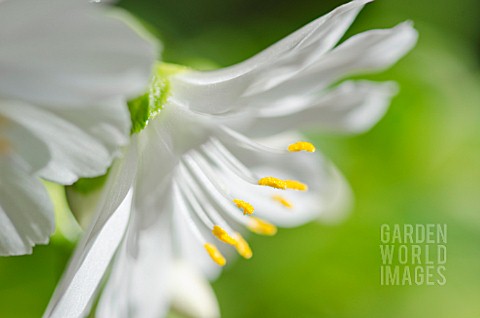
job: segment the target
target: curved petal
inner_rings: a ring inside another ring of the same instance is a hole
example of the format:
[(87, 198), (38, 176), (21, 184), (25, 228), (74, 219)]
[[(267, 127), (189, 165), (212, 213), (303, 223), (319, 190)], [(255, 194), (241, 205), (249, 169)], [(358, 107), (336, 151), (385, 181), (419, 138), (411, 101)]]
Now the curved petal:
[(198, 270), (191, 266), (189, 262), (177, 260), (174, 265), (173, 274), (170, 281), (170, 288), (172, 295), (172, 307), (181, 313), (188, 317), (201, 318), (216, 318), (220, 317), (220, 312), (218, 303), (213, 290), (209, 283)]
[(171, 265), (170, 216), (172, 211), (168, 211), (168, 206), (165, 206), (166, 211), (157, 220), (150, 228), (137, 232), (134, 226), (128, 228), (137, 233), (127, 233), (126, 240), (135, 238), (136, 252), (134, 256), (129, 251), (125, 242), (115, 260), (112, 273), (102, 294), (96, 314), (100, 318), (108, 318), (113, 317), (120, 318), (137, 317), (152, 318), (163, 317), (169, 309), (170, 297), (168, 285), (169, 277), (171, 277)]
[(272, 85), (271, 79), (276, 80), (280, 77), (290, 77), (295, 71), (308, 65), (314, 60), (318, 59), (338, 42), (355, 18), (358, 13), (369, 0), (356, 0), (337, 8), (330, 13), (313, 21), (255, 56), (239, 64), (219, 70), (208, 72), (192, 72), (181, 74), (172, 79), (173, 94), (175, 99), (181, 104), (185, 105), (196, 111), (213, 114), (223, 113), (241, 104), (240, 98), (249, 90), (264, 90)]
[(45, 142), (40, 139), (35, 133), (19, 123), (9, 116), (8, 110), (12, 108), (15, 109), (19, 107), (18, 103), (4, 100), (0, 100), (0, 156), (7, 154), (15, 154), (19, 156), (27, 166), (25, 166), (26, 172), (33, 174), (48, 164), (51, 159), (51, 156), (48, 148)]
[[(155, 128), (148, 128), (140, 133), (141, 145), (149, 144), (151, 147), (142, 151), (139, 160), (138, 181), (135, 187), (135, 194), (133, 211), (128, 230), (121, 249), (114, 262), (112, 273), (102, 294), (96, 314), (99, 317), (141, 317), (150, 318), (163, 317), (168, 310), (170, 302), (170, 291), (168, 287), (168, 281), (171, 276), (172, 248), (171, 217), (175, 210), (173, 204), (171, 172), (173, 168), (173, 162), (166, 161), (171, 154), (166, 149), (162, 139), (157, 137)], [(159, 138), (153, 142), (152, 137)]]
[(20, 158), (11, 156), (0, 156), (0, 256), (31, 254), (34, 244), (46, 244), (54, 229), (54, 219), (53, 208), (48, 195), (42, 183), (36, 178), (29, 175), (28, 166)]
[[(337, 202), (340, 195), (344, 195), (347, 186), (344, 179), (333, 165), (317, 153), (299, 153), (283, 154), (261, 153), (229, 146), (229, 150), (258, 176), (263, 177), (271, 176), (288, 180), (298, 180), (308, 185), (308, 191), (280, 190), (250, 184), (224, 170), (224, 176), (228, 181), (234, 194), (252, 204), (255, 208), (255, 214), (272, 222), (277, 225), (284, 227), (298, 226), (315, 218), (327, 218), (331, 220), (342, 219), (345, 215), (345, 211), (339, 211)], [(293, 142), (303, 139), (297, 134), (291, 133), (276, 136), (261, 142), (270, 146), (284, 147)], [(289, 208), (276, 201), (273, 197), (279, 195), (293, 205)], [(337, 215), (332, 215), (332, 208), (336, 208)]]
[(318, 97), (310, 95), (293, 100), (289, 103), (277, 104), (272, 107), (263, 109), (259, 111), (251, 111), (253, 119), (245, 122), (239, 121), (234, 128), (254, 138), (269, 136), (292, 130), (304, 130), (347, 133), (359, 133), (368, 130), (382, 118), (397, 90), (396, 84), (391, 82), (383, 83), (377, 83), (366, 81), (348, 81)]
[[(44, 178), (62, 184), (71, 184), (80, 177), (92, 177), (104, 174), (114, 158), (118, 153), (118, 147), (128, 142), (128, 135), (130, 124), (129, 115), (121, 111), (124, 104), (120, 101), (112, 101), (101, 106), (92, 106), (79, 109), (56, 109), (47, 107), (41, 108), (18, 101), (3, 103), (1, 112), (7, 117), (21, 125), (30, 131), (39, 139), (48, 146), (50, 154), (50, 161), (46, 167), (39, 171), (39, 175)], [(32, 154), (24, 153), (26, 160), (34, 160)], [(17, 144), (20, 148), (24, 140), (19, 140)]]
[(134, 178), (136, 167), (136, 156), (135, 141), (133, 141), (132, 146), (123, 160), (118, 161), (114, 164), (105, 188), (105, 193), (97, 211), (96, 218), (78, 246), (71, 261), (46, 310), (44, 317), (80, 317), (88, 313), (92, 299), (105, 273), (118, 246), (123, 238), (130, 218), (133, 195), (131, 188)]
[(419, 35), (410, 22), (404, 22), (393, 28), (366, 31), (350, 38), (340, 45), (326, 54), (312, 65), (307, 68), (300, 70), (293, 76), (285, 80), (269, 90), (251, 96), (250, 101), (256, 105), (266, 103), (270, 105), (295, 95), (312, 93), (320, 90), (341, 79), (355, 74), (377, 72), (387, 68), (394, 64), (409, 51), (413, 48)]
[(136, 202), (136, 206), (139, 213), (143, 214), (141, 220), (138, 220), (138, 224), (143, 223), (146, 227), (158, 216), (157, 209), (161, 204), (165, 187), (171, 185), (172, 173), (183, 154), (205, 142), (208, 137), (208, 130), (214, 125), (209, 123), (206, 124), (202, 122), (202, 118), (183, 109), (179, 106), (171, 104), (167, 104), (160, 114), (150, 122), (148, 126), (140, 133), (139, 144), (140, 149), (138, 177), (139, 182), (136, 185), (137, 198)]
[(124, 22), (117, 18), (107, 15), (106, 7), (90, 4), (86, 1), (62, 0), (37, 1), (27, 0), (9, 0), (0, 3), (0, 71), (0, 95), (5, 97), (24, 100), (37, 104), (63, 107), (77, 105), (93, 104), (115, 96), (125, 97), (139, 94), (146, 87), (156, 55), (156, 45), (140, 36)]

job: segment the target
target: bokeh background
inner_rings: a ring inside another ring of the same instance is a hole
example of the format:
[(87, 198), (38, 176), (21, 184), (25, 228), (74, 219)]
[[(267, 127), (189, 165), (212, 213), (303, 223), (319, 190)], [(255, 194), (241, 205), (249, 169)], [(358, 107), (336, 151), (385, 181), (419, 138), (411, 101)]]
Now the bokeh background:
[[(311, 135), (316, 144), (340, 169), (349, 181), (355, 195), (355, 206), (350, 216), (341, 224), (310, 224), (294, 229), (282, 229), (275, 238), (250, 237), (255, 256), (249, 261), (239, 260), (225, 270), (223, 275), (213, 285), (225, 318), (265, 317), (324, 317), (347, 318), (403, 317), (476, 318), (480, 316), (480, 0), (378, 0), (364, 9), (346, 36), (371, 28), (390, 27), (403, 20), (412, 19), (420, 33), (420, 39), (416, 49), (389, 71), (367, 78), (380, 80), (393, 79), (400, 84), (401, 90), (384, 119), (368, 133), (358, 136)], [(117, 3), (142, 20), (164, 45), (163, 60), (203, 68), (227, 66), (245, 59), (345, 1), (333, 0), (183, 0), (170, 1), (126, 0)], [(64, 235), (76, 231), (69, 220), (61, 189), (51, 188), (56, 200), (59, 222), (72, 229), (57, 232), (48, 247), (36, 247), (32, 256), (0, 259), (0, 318), (40, 317), (72, 251), (75, 238)], [(380, 225), (386, 223), (448, 223), (448, 245), (447, 282), (446, 286), (380, 286)], [(182, 317), (172, 312), (171, 317)]]

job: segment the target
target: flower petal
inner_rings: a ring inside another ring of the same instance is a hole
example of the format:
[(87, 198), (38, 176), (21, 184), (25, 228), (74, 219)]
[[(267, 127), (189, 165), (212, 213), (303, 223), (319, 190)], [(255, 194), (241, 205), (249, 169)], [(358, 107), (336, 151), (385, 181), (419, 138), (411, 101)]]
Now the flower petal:
[(54, 219), (53, 208), (48, 195), (42, 183), (36, 178), (29, 175), (29, 167), (21, 159), (2, 155), (0, 158), (0, 256), (31, 254), (34, 244), (46, 244), (54, 229)]
[(96, 314), (100, 318), (108, 318), (112, 317), (121, 318), (135, 317), (150, 318), (164, 317), (168, 310), (170, 301), (168, 282), (171, 275), (171, 263), (172, 259), (170, 235), (170, 220), (171, 212), (165, 204), (165, 212), (147, 229), (138, 232), (134, 225), (128, 228), (133, 231), (127, 234), (126, 239), (134, 239), (136, 247), (135, 256), (130, 253), (125, 242), (115, 260), (112, 273), (102, 294)]
[(134, 213), (129, 226), (129, 231), (126, 237), (120, 254), (116, 257), (111, 275), (101, 298), (97, 312), (97, 317), (163, 317), (169, 307), (171, 298), (169, 284), (172, 273), (171, 263), (173, 259), (171, 248), (171, 239), (176, 228), (172, 230), (172, 218), (178, 218), (180, 214), (175, 203), (176, 196), (172, 194), (173, 173), (179, 157), (171, 138), (175, 138), (167, 128), (170, 122), (175, 117), (164, 114), (165, 125), (157, 125), (153, 121), (140, 135), (140, 149), (138, 178), (139, 182), (135, 185)]
[(336, 44), (348, 28), (358, 13), (369, 0), (356, 0), (337, 8), (330, 13), (313, 21), (255, 56), (239, 64), (226, 68), (209, 72), (192, 72), (181, 74), (173, 79), (173, 96), (181, 104), (186, 105), (196, 111), (213, 114), (223, 113), (241, 104), (238, 100), (250, 89), (262, 90), (269, 85), (269, 80), (288, 74), (308, 65), (314, 60), (319, 58)]
[(113, 16), (108, 16), (104, 6), (90, 4), (86, 1), (62, 0), (37, 1), (25, 0), (8, 0), (0, 3), (0, 74), (0, 96), (25, 100), (36, 104), (62, 106), (93, 104), (115, 96), (125, 97), (139, 94), (146, 87), (156, 55), (156, 46), (150, 41), (143, 38), (124, 22)]
[(79, 317), (88, 313), (92, 299), (103, 277), (118, 246), (123, 238), (130, 218), (132, 201), (133, 197), (131, 188), (136, 168), (136, 144), (134, 140), (124, 159), (116, 162), (113, 167), (106, 185), (103, 199), (98, 209), (96, 218), (78, 246), (72, 259), (45, 312), (44, 317)]
[(208, 137), (208, 130), (212, 126), (210, 122), (206, 123), (201, 122), (202, 119), (176, 105), (171, 104), (167, 104), (160, 114), (150, 122), (148, 126), (140, 133), (139, 144), (140, 149), (138, 179), (141, 181), (136, 184), (136, 207), (140, 213), (144, 213), (141, 220), (137, 220), (144, 222), (147, 226), (158, 216), (157, 209), (162, 203), (163, 194), (166, 187), (171, 186), (172, 174), (182, 155), (186, 152), (200, 145), (206, 141)]
[[(40, 177), (62, 184), (71, 184), (80, 177), (92, 177), (104, 174), (117, 154), (117, 147), (128, 142), (128, 135), (130, 124), (129, 115), (121, 111), (124, 102), (118, 101), (112, 101), (107, 104), (80, 108), (60, 109), (49, 107), (37, 107), (18, 101), (2, 104), (2, 113), (7, 117), (18, 123), (30, 131), (39, 139), (48, 145), (50, 156), (50, 160), (47, 166), (39, 172)], [(25, 160), (31, 161), (36, 157), (24, 152)], [(23, 140), (19, 140), (17, 145), (21, 147)]]
[(307, 68), (300, 70), (294, 75), (266, 91), (258, 94), (254, 94), (249, 98), (257, 105), (277, 103), (293, 95), (307, 94), (320, 90), (345, 77), (362, 73), (378, 72), (389, 67), (394, 64), (409, 51), (410, 51), (417, 41), (418, 34), (410, 22), (404, 22), (391, 29), (372, 30), (361, 33), (350, 38), (340, 45), (326, 54), (312, 65)]
[(240, 76), (237, 81), (241, 80), (245, 83), (233, 83), (236, 79), (220, 81), (210, 84), (197, 83), (203, 73), (186, 73), (172, 79), (174, 99), (177, 103), (187, 106), (196, 111), (207, 113), (219, 114), (234, 110), (259, 109), (277, 104), (285, 104), (291, 101), (296, 96), (308, 95), (320, 91), (335, 82), (350, 75), (367, 72), (375, 72), (387, 68), (396, 62), (412, 48), (416, 42), (418, 34), (408, 21), (390, 29), (366, 31), (349, 39), (336, 48), (324, 54), (315, 55), (307, 62), (299, 59), (300, 63), (296, 65), (294, 56), (284, 65), (271, 65), (267, 68)]
[(9, 116), (9, 110), (12, 109), (17, 111), (18, 103), (6, 100), (0, 100), (0, 156), (7, 154), (19, 156), (24, 163), (28, 165), (25, 168), (28, 173), (32, 175), (47, 165), (51, 158), (47, 145), (33, 132), (19, 123)]
[(396, 86), (393, 82), (377, 83), (366, 81), (347, 81), (322, 96), (317, 97), (310, 95), (296, 99), (292, 99), (290, 103), (277, 104), (270, 108), (266, 108), (259, 111), (252, 110), (254, 120), (238, 121), (234, 128), (252, 137), (260, 137), (269, 136), (291, 130), (305, 130), (348, 133), (356, 133), (363, 132), (369, 129), (381, 119), (388, 107), (393, 96), (397, 90)]
[(172, 307), (181, 313), (188, 317), (203, 318), (215, 318), (220, 317), (220, 312), (218, 303), (213, 290), (209, 283), (197, 269), (196, 269), (188, 262), (177, 260), (174, 265), (173, 270), (173, 274), (170, 281), (170, 289), (172, 293)]

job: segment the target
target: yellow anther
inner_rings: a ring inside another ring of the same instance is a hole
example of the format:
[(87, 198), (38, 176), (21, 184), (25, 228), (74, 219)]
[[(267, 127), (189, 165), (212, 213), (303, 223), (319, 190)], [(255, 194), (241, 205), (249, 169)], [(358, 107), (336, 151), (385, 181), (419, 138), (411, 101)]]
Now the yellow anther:
[(294, 180), (285, 180), (288, 189), (289, 189), (301, 191), (306, 191), (308, 190), (308, 186), (305, 184), (301, 182)]
[(285, 207), (290, 209), (294, 207), (293, 206), (290, 201), (287, 200), (283, 197), (279, 195), (274, 195), (273, 194), (272, 199), (280, 203), (281, 204)]
[(244, 215), (248, 214), (249, 215), (253, 214), (254, 210), (254, 207), (250, 204), (249, 203), (242, 200), (236, 199), (233, 200), (233, 201), (236, 205), (238, 208), (242, 210)]
[(251, 217), (249, 222), (248, 227), (252, 232), (263, 235), (267, 235), (271, 236), (276, 234), (277, 230), (276, 226), (261, 219), (255, 217)]
[(235, 233), (234, 236), (236, 240), (237, 244), (236, 243), (235, 247), (237, 251), (242, 257), (246, 259), (250, 259), (251, 258), (253, 254), (251, 249), (247, 242), (239, 233)]
[(235, 246), (237, 243), (237, 241), (228, 234), (224, 229), (217, 225), (215, 225), (212, 230), (213, 235), (221, 241), (228, 244), (233, 245)]
[(312, 144), (308, 142), (303, 141), (299, 141), (288, 146), (288, 151), (291, 152), (297, 152), (302, 151), (311, 152), (315, 152), (315, 146)]
[(224, 256), (219, 252), (215, 245), (214, 245), (210, 243), (206, 243), (205, 242), (204, 247), (214, 262), (218, 264), (219, 266), (223, 266), (226, 264), (226, 260)]
[(286, 189), (287, 187), (287, 185), (285, 181), (274, 177), (263, 177), (265, 178), (261, 178), (258, 182), (258, 184), (263, 186), (267, 186), (279, 189)]

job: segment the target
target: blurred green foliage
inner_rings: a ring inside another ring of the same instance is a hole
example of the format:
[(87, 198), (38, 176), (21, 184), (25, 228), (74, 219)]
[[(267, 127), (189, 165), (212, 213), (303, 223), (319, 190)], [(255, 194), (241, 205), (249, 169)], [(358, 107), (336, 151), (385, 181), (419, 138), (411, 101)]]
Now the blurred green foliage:
[[(384, 119), (368, 133), (353, 137), (322, 135), (312, 137), (317, 145), (340, 169), (349, 181), (355, 194), (356, 202), (354, 211), (344, 223), (337, 225), (311, 224), (295, 229), (283, 230), (274, 238), (251, 237), (254, 258), (248, 261), (240, 260), (228, 268), (214, 285), (224, 318), (261, 317), (332, 317), (339, 318), (410, 317), (469, 318), (480, 317), (480, 106), (479, 48), (480, 30), (480, 2), (476, 0), (382, 0), (368, 5), (354, 25), (349, 35), (374, 27), (388, 27), (407, 19), (413, 20), (421, 35), (417, 48), (390, 71), (368, 78), (380, 80), (391, 79), (399, 82), (401, 90)], [(227, 65), (243, 60), (313, 19), (337, 6), (341, 1), (227, 0), (185, 0), (169, 1), (125, 0), (119, 4), (144, 20), (164, 44), (164, 61), (204, 68)], [(379, 230), (382, 223), (447, 223), (449, 232), (447, 274), (447, 286), (379, 286), (380, 252)], [(56, 235), (49, 247), (37, 247), (32, 256), (0, 259), (0, 317), (40, 317), (74, 245), (60, 235)]]

